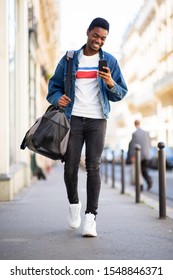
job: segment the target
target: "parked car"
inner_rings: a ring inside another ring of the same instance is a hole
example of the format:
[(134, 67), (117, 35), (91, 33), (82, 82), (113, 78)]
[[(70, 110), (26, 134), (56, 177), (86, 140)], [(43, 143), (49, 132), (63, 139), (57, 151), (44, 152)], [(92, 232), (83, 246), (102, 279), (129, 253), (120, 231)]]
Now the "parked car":
[[(105, 160), (110, 163), (112, 163), (113, 158), (113, 156), (116, 164), (121, 164), (121, 157), (122, 153), (121, 150), (114, 150), (106, 146), (103, 151), (102, 156), (102, 162), (105, 162)], [(125, 151), (124, 151), (124, 156), (125, 160), (127, 156), (127, 152)]]
[(111, 161), (112, 163), (113, 157), (113, 150), (110, 148), (106, 146), (103, 150), (102, 155), (102, 162), (106, 162), (105, 161), (110, 163)]
[[(150, 160), (149, 167), (152, 169), (158, 169), (158, 148), (156, 147), (151, 147), (150, 154)], [(166, 146), (164, 150), (165, 150), (166, 167), (167, 170), (172, 170), (173, 168), (173, 149), (172, 147), (168, 147)]]

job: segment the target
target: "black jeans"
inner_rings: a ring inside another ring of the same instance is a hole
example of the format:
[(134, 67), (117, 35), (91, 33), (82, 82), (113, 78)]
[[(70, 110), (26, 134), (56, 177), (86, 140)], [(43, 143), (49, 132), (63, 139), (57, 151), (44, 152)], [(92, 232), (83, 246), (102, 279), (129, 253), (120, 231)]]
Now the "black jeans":
[(90, 213), (97, 214), (98, 203), (101, 183), (100, 174), (100, 169), (101, 155), (103, 150), (105, 138), (107, 122), (105, 119), (96, 119), (80, 117), (72, 116), (71, 121), (71, 130), (70, 134), (68, 147), (65, 159), (64, 174), (64, 178), (67, 190), (67, 193), (70, 204), (79, 203), (78, 190), (78, 173), (81, 154), (84, 143), (85, 143), (85, 160), (87, 175), (87, 202), (86, 209), (85, 213)]

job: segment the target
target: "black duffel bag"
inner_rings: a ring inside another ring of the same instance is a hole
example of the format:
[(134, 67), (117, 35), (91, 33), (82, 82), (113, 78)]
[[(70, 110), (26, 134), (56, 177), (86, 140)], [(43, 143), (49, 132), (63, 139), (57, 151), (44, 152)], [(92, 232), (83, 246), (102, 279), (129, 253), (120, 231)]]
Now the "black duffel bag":
[(62, 160), (67, 148), (70, 131), (70, 124), (68, 120), (65, 115), (64, 110), (60, 108), (58, 111), (52, 104), (47, 110), (43, 116), (37, 119), (33, 126), (28, 130), (21, 144), (20, 148), (24, 150), (26, 147), (36, 153), (38, 153), (44, 156), (54, 160)]

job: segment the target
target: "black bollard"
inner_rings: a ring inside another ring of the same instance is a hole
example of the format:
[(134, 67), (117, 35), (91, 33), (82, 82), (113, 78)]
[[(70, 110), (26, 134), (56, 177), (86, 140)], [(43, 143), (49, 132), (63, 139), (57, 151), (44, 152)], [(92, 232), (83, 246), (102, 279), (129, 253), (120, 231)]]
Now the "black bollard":
[(165, 154), (165, 150), (164, 152), (165, 145), (163, 142), (159, 142), (158, 145), (159, 150), (158, 151), (158, 162), (159, 180), (159, 217), (162, 218), (166, 218), (166, 184), (165, 177), (166, 171)]
[(106, 155), (104, 158), (105, 174), (105, 183), (107, 183), (108, 179), (108, 161)]
[(125, 190), (125, 162), (124, 155), (124, 151), (122, 148), (121, 153), (121, 183), (122, 187), (121, 190), (121, 194), (124, 194)]
[(115, 154), (113, 150), (112, 153), (112, 188), (115, 188)]
[(136, 203), (140, 203), (140, 187), (141, 187), (140, 185), (141, 181), (140, 183), (141, 169), (141, 146), (137, 144), (135, 146), (135, 178), (136, 194)]

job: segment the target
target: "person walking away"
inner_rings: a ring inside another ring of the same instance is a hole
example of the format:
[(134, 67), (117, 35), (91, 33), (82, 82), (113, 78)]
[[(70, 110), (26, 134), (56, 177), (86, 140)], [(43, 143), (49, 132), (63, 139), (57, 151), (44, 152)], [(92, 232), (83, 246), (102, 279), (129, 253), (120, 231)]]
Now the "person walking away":
[[(135, 120), (134, 124), (136, 128), (136, 130), (132, 135), (132, 139), (130, 145), (130, 154), (131, 162), (134, 163), (135, 159), (135, 145), (138, 144), (140, 145), (141, 149), (141, 169), (142, 175), (144, 179), (147, 183), (147, 189), (150, 190), (152, 186), (152, 179), (150, 175), (149, 174), (148, 167), (149, 169), (150, 151), (151, 143), (150, 136), (148, 132), (148, 131), (143, 130), (140, 126), (140, 122), (139, 120)], [(143, 190), (143, 186), (141, 183), (141, 191)]]
[[(65, 107), (65, 113), (71, 124), (71, 129), (68, 146), (64, 161), (64, 177), (69, 203), (69, 210), (68, 221), (71, 228), (79, 228), (81, 223), (81, 215), (80, 217), (81, 203), (78, 194), (78, 172), (82, 148), (85, 142), (85, 159), (87, 176), (86, 189), (86, 200), (85, 218), (82, 236), (86, 237), (90, 236), (93, 237), (97, 236), (96, 225), (96, 218), (101, 184), (100, 173), (100, 169), (101, 155), (103, 150), (106, 130), (107, 120), (110, 110), (110, 101), (115, 102), (122, 100), (125, 96), (127, 92), (127, 87), (118, 63), (115, 57), (102, 49), (109, 32), (109, 25), (108, 21), (102, 18), (95, 18), (88, 27), (87, 34), (87, 43), (79, 49), (74, 51), (71, 85), (69, 98), (65, 94), (65, 84), (67, 73), (67, 63), (66, 56), (63, 56), (58, 64), (54, 74), (49, 81), (47, 100), (57, 107)], [(107, 64), (102, 71), (98, 71), (98, 64), (101, 59), (107, 60)]]

